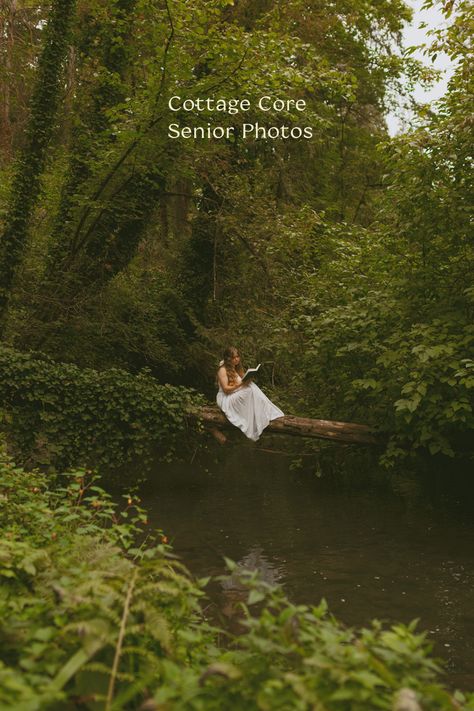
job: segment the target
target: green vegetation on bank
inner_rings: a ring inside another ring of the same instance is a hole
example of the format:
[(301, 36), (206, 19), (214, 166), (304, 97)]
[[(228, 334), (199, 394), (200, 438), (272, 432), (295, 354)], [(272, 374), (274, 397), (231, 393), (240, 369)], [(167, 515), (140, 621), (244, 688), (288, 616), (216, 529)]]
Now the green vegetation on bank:
[(257, 711), (323, 709), (330, 711), (364, 711), (373, 709), (417, 708), (444, 711), (474, 708), (474, 698), (448, 692), (439, 681), (440, 667), (429, 657), (429, 644), (411, 625), (384, 629), (377, 621), (368, 629), (354, 630), (343, 627), (328, 613), (324, 602), (316, 607), (290, 604), (282, 592), (233, 567), (233, 573), (248, 590), (242, 603), (242, 633), (237, 636), (212, 626), (201, 611), (205, 581), (195, 582), (181, 564), (174, 558), (162, 532), (150, 530), (145, 512), (133, 496), (125, 496), (123, 506), (114, 504), (98, 484), (97, 478), (81, 470), (59, 475), (54, 485), (44, 474), (17, 468), (2, 450), (0, 454), (0, 575), (3, 581), (0, 592), (0, 709), (20, 711), (68, 711), (79, 707), (90, 711), (144, 708), (148, 710)]
[[(321, 377), (320, 363), (332, 360), (332, 375), (320, 392), (320, 399), (332, 398), (342, 390), (341, 410), (349, 420), (367, 419), (387, 434), (389, 438), (382, 460), (386, 465), (409, 452), (427, 451), (431, 454), (470, 455), (469, 434), (474, 425), (470, 397), (474, 383), (474, 361), (464, 356), (474, 345), (474, 326), (439, 318), (429, 324), (417, 324), (402, 334), (397, 332), (384, 339), (380, 334), (391, 319), (396, 324), (398, 316), (393, 303), (386, 304), (374, 298), (359, 303), (361, 311), (357, 320), (342, 308), (325, 320), (299, 317), (296, 328), (312, 340), (311, 348), (300, 358), (307, 378)], [(15, 452), (22, 462), (58, 468), (73, 466), (105, 466), (111, 469), (139, 459), (143, 462), (158, 454), (170, 459), (176, 451), (196, 442), (200, 418), (191, 416), (206, 400), (194, 390), (183, 386), (162, 385), (146, 370), (134, 375), (116, 367), (100, 371), (57, 362), (42, 354), (25, 353), (0, 345), (0, 396), (2, 404), (2, 428)]]
[(139, 459), (143, 461), (159, 454), (169, 459), (179, 443), (181, 449), (192, 440), (192, 432), (188, 425), (189, 414), (196, 410), (202, 398), (191, 389), (160, 384), (146, 372), (133, 375), (117, 368), (100, 372), (90, 369), (81, 369), (72, 364), (58, 364), (45, 356), (18, 352), (0, 345), (0, 398), (2, 405), (2, 429), (7, 432), (9, 442), (21, 461), (46, 466), (50, 465), (60, 469), (71, 466), (105, 466), (109, 468)]

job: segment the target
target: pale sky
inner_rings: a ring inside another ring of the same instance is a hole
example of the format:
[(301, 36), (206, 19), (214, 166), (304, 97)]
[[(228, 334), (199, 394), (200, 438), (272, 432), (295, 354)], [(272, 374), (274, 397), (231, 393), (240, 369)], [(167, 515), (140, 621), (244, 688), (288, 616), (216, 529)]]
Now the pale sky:
[[(446, 20), (438, 8), (433, 8), (421, 10), (424, 0), (407, 0), (407, 2), (414, 10), (413, 22), (405, 27), (404, 34), (404, 47), (422, 44), (431, 40), (426, 34), (429, 29), (436, 29), (446, 24)], [(419, 50), (413, 56), (421, 60), (426, 64), (442, 71), (442, 75), (439, 81), (429, 91), (425, 91), (421, 87), (417, 87), (414, 93), (414, 98), (418, 101), (425, 103), (436, 100), (442, 96), (446, 90), (448, 80), (452, 72), (452, 65), (448, 57), (440, 53), (434, 63)], [(395, 135), (402, 127), (399, 118), (392, 113), (387, 115), (387, 123), (390, 135)], [(421, 22), (425, 22), (428, 26), (422, 30), (419, 26)]]

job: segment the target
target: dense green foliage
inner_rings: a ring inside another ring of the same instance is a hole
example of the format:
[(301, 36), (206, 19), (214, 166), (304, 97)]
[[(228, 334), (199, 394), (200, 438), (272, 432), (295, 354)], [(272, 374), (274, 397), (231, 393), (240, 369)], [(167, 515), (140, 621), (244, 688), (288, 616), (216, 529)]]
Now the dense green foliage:
[(242, 634), (236, 636), (212, 627), (199, 609), (203, 583), (196, 583), (173, 556), (162, 532), (149, 530), (146, 515), (134, 497), (125, 495), (123, 507), (114, 504), (95, 479), (80, 470), (59, 476), (54, 488), (44, 475), (19, 469), (0, 452), (0, 506), (1, 512), (0, 575), (3, 581), (0, 596), (0, 708), (21, 711), (82, 709), (137, 709), (145, 699), (149, 710), (174, 709), (253, 711), (323, 709), (334, 711), (405, 708), (404, 704), (440, 711), (474, 708), (474, 701), (456, 692), (456, 699), (435, 680), (440, 669), (428, 655), (429, 646), (413, 625), (385, 629), (378, 623), (360, 631), (344, 628), (329, 615), (324, 602), (316, 607), (290, 604), (280, 588), (272, 588), (231, 565), (242, 592)]
[(7, 431), (11, 442), (24, 461), (61, 468), (73, 465), (94, 466), (101, 464), (110, 467), (160, 454), (169, 458), (175, 450), (178, 441), (183, 447), (183, 433), (187, 432), (188, 416), (201, 401), (200, 395), (189, 389), (160, 384), (145, 371), (135, 376), (118, 369), (110, 369), (103, 372), (80, 368), (71, 364), (59, 364), (41, 355), (19, 353), (3, 346), (0, 350), (0, 396), (2, 404), (3, 429)]
[[(385, 168), (385, 195), (381, 200), (377, 223), (364, 232), (326, 233), (323, 248), (323, 265), (308, 283), (310, 293), (293, 304), (299, 313), (293, 321), (307, 346), (305, 363), (312, 381), (323, 384), (323, 406), (331, 408), (332, 414), (353, 412), (359, 417), (368, 417), (391, 435), (387, 461), (410, 450), (457, 455), (467, 451), (474, 424), (473, 379), (474, 254), (472, 236), (472, 156), (470, 136), (472, 132), (467, 109), (473, 94), (470, 41), (461, 34), (473, 25), (473, 7), (460, 2), (454, 24), (438, 36), (433, 52), (443, 50), (459, 62), (446, 96), (439, 103), (436, 113), (421, 114), (418, 128), (387, 143), (380, 152)], [(329, 293), (332, 304), (320, 297), (320, 292), (336, 285), (340, 294)], [(343, 265), (333, 257), (337, 249), (345, 256)]]
[(357, 305), (349, 304), (329, 309), (321, 315), (299, 315), (295, 325), (310, 346), (304, 358), (306, 376), (318, 380), (325, 371), (325, 364), (331, 364), (331, 374), (325, 381), (316, 412), (322, 413), (323, 402), (328, 409), (337, 397), (338, 410), (332, 405), (332, 414), (342, 413), (347, 418), (367, 418), (390, 436), (384, 460), (387, 464), (411, 451), (412, 456), (420, 451), (435, 454), (439, 452), (449, 456), (468, 454), (470, 435), (474, 426), (472, 395), (474, 384), (474, 360), (468, 356), (473, 352), (474, 330), (467, 313), (453, 311), (419, 320), (410, 313), (402, 312), (396, 300), (378, 290), (359, 297)]
[[(32, 348), (83, 367), (139, 369), (146, 365), (162, 381), (193, 385), (211, 395), (215, 365), (225, 343), (236, 342), (248, 360), (266, 362), (267, 382), (287, 411), (326, 418), (367, 421), (389, 434), (386, 463), (410, 453), (463, 456), (473, 427), (472, 376), (473, 259), (469, 199), (472, 192), (471, 124), (468, 117), (472, 94), (472, 6), (461, 0), (446, 6), (447, 27), (432, 35), (431, 55), (445, 51), (457, 64), (445, 97), (429, 109), (413, 106), (412, 128), (394, 139), (388, 138), (383, 115), (394, 101), (409, 103), (413, 85), (433, 75), (400, 47), (400, 32), (411, 13), (403, 2), (336, 2), (329, 9), (325, 3), (207, 0), (158, 4), (149, 0), (78, 0), (66, 64), (63, 44), (51, 55), (56, 15), (38, 1), (18, 16), (6, 11), (2, 17), (7, 44), (1, 58), (11, 89), (1, 118), (11, 135), (10, 146), (21, 148), (19, 165), (36, 167), (21, 230), (10, 228), (28, 186), (18, 182), (6, 152), (2, 170), (11, 191), (0, 192), (5, 218), (1, 250), (11, 268), (4, 286), (9, 307), (6, 340), (20, 349)], [(237, 129), (242, 119), (278, 126), (304, 124), (313, 128), (312, 140), (245, 140)], [(170, 111), (169, 97), (251, 100), (252, 108), (245, 116), (206, 111)], [(167, 126), (173, 121), (193, 127), (210, 123), (237, 130), (230, 139), (171, 139)], [(48, 131), (37, 145), (16, 135), (11, 118), (19, 112), (13, 97), (32, 97), (27, 136), (34, 136), (48, 106)], [(261, 95), (305, 100), (307, 109), (259, 112), (253, 107)], [(29, 69), (20, 82), (11, 69), (19, 63), (21, 42)], [(50, 100), (62, 72), (65, 79), (63, 107)], [(25, 42), (26, 27), (33, 27), (31, 43)], [(45, 89), (46, 70), (55, 78)]]
[(31, 115), (26, 138), (26, 145), (19, 158), (14, 178), (11, 202), (5, 221), (5, 226), (0, 237), (0, 328), (4, 325), (5, 312), (11, 292), (13, 279), (24, 252), (29, 221), (40, 189), (39, 185), (46, 158), (46, 153), (54, 128), (54, 122), (60, 91), (63, 64), (68, 45), (69, 32), (75, 7), (75, 0), (55, 0), (52, 5), (50, 18), (45, 33), (44, 48), (38, 63), (38, 75), (31, 102)]

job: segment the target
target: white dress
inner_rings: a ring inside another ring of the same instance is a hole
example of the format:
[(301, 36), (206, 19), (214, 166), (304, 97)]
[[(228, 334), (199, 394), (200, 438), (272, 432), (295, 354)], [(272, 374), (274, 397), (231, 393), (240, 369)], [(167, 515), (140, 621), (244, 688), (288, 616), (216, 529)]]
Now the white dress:
[[(216, 398), (218, 406), (224, 413), (229, 421), (243, 432), (249, 438), (254, 441), (258, 440), (263, 430), (267, 427), (271, 420), (284, 416), (283, 412), (273, 404), (270, 400), (255, 383), (251, 381), (250, 385), (243, 386), (226, 395), (220, 386)], [(241, 378), (237, 375), (239, 383)]]

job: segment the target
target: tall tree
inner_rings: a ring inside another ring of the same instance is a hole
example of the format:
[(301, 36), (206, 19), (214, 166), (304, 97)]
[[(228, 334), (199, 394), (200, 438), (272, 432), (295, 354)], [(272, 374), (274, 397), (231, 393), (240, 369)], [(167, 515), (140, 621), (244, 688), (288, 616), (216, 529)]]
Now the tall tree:
[(40, 191), (40, 180), (46, 160), (46, 152), (55, 128), (55, 118), (61, 90), (61, 82), (71, 23), (75, 8), (75, 0), (53, 0), (50, 15), (45, 31), (44, 46), (38, 63), (37, 78), (31, 102), (31, 113), (27, 131), (26, 143), (19, 157), (12, 189), (10, 202), (3, 231), (0, 238), (0, 334), (4, 328), (6, 314), (16, 271), (21, 260), (27, 240), (29, 222)]

